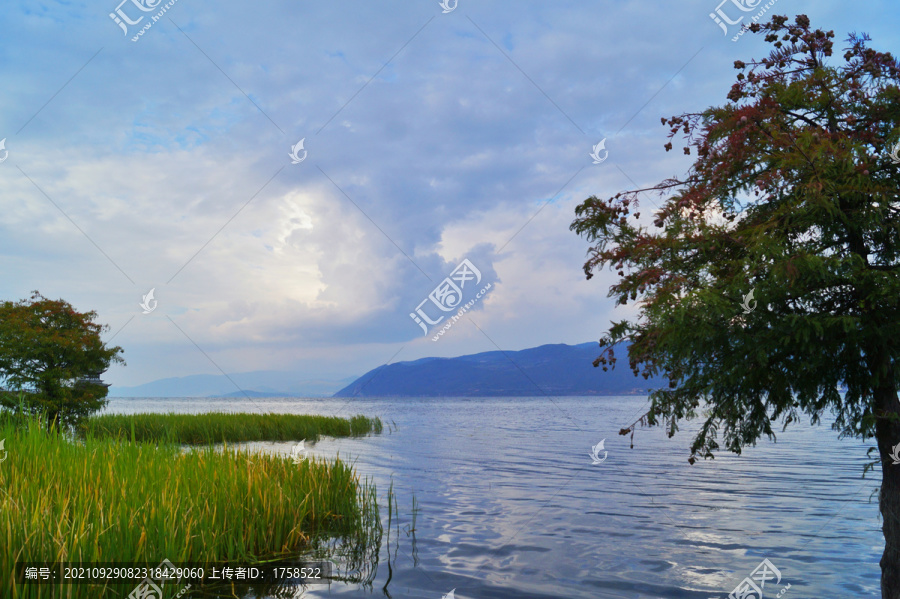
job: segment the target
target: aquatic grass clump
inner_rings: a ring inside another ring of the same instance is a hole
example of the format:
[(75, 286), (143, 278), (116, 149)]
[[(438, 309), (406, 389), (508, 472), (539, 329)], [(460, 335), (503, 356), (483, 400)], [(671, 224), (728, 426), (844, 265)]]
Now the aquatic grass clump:
[(0, 468), (0, 596), (30, 598), (58, 596), (77, 598), (116, 595), (112, 588), (84, 585), (70, 586), (14, 585), (12, 574), (17, 561), (75, 562), (80, 561), (159, 562), (164, 558), (175, 562), (254, 561), (294, 556), (320, 537), (375, 539), (378, 509), (373, 486), (361, 482), (350, 466), (339, 459), (328, 461), (311, 458), (297, 464), (282, 456), (206, 448), (184, 452), (176, 445), (134, 442), (116, 438), (96, 439), (90, 435), (74, 443), (57, 434), (48, 434), (36, 418), (25, 427), (9, 421), (0, 423), (0, 434), (8, 453)]
[(351, 418), (328, 416), (264, 413), (236, 413), (210, 412), (199, 414), (160, 413), (118, 414), (109, 414), (93, 416), (84, 420), (78, 427), (79, 434), (93, 436), (97, 438), (119, 438), (143, 442), (168, 442), (195, 445), (199, 444), (232, 443), (251, 441), (284, 441), (317, 440), (322, 435), (337, 437), (359, 436), (371, 433), (382, 433), (383, 425), (380, 419), (358, 415)]

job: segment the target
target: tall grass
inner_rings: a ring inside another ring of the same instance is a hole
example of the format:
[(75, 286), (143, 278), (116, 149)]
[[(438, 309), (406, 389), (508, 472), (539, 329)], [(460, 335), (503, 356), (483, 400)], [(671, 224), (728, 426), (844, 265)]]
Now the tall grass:
[[(158, 562), (166, 559), (175, 562), (254, 561), (292, 556), (321, 537), (354, 537), (381, 542), (375, 488), (364, 482), (342, 460), (327, 461), (311, 458), (297, 464), (285, 457), (206, 448), (182, 452), (177, 445), (134, 442), (120, 438), (97, 439), (90, 434), (74, 443), (58, 435), (48, 435), (38, 419), (24, 423), (0, 418), (0, 439), (4, 439), (8, 457), (0, 463), (0, 596), (5, 598), (86, 597), (126, 596), (117, 587), (14, 585), (11, 575), (16, 561), (74, 562), (79, 561)], [(135, 437), (146, 434), (147, 429), (135, 425)]]
[(130, 415), (108, 414), (86, 418), (79, 427), (79, 434), (92, 436), (96, 438), (116, 438), (147, 442), (169, 442), (185, 444), (196, 444), (231, 443), (262, 440), (279, 441), (317, 440), (320, 435), (339, 437), (366, 435), (371, 432), (382, 433), (383, 425), (380, 419), (358, 415), (351, 418), (306, 415), (209, 412), (200, 414), (156, 413), (143, 413)]

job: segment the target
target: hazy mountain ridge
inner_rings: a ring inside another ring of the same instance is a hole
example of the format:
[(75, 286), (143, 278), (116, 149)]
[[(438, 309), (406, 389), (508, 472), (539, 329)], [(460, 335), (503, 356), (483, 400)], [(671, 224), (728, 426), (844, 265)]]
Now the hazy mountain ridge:
[(125, 387), (114, 386), (110, 388), (109, 397), (271, 397), (275, 396), (290, 397), (328, 397), (356, 378), (337, 375), (332, 378), (307, 378), (302, 374), (278, 371), (251, 371), (227, 376), (204, 374), (165, 378), (135, 386)]

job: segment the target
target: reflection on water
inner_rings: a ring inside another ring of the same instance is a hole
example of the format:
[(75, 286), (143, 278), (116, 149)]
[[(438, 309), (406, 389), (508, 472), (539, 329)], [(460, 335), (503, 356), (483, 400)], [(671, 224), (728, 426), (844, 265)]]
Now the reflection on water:
[[(455, 599), (676, 599), (724, 598), (766, 558), (783, 574), (777, 590), (790, 583), (784, 598), (879, 596), (879, 561), (883, 547), (877, 503), (868, 501), (881, 473), (861, 479), (867, 445), (851, 440), (840, 440), (828, 426), (799, 425), (737, 456), (723, 452), (716, 460), (687, 464), (692, 427), (686, 427), (670, 440), (661, 429), (638, 430), (632, 450), (627, 439), (616, 434), (640, 415), (646, 397), (591, 398), (327, 399), (112, 399), (111, 411), (265, 411), (347, 416), (361, 412), (397, 424), (378, 436), (323, 440), (305, 446), (309, 455), (344, 458), (378, 487), (383, 535), (358, 565), (360, 578), (305, 588), (304, 597), (417, 597), (439, 599), (455, 588)], [(256, 443), (247, 447), (289, 456), (293, 443)], [(603, 440), (608, 459), (593, 465), (591, 450)], [(389, 519), (386, 507), (392, 481), (394, 511)], [(261, 590), (246, 597), (276, 597)]]
[(268, 598), (289, 599), (309, 596), (312, 588), (327, 589), (329, 584), (351, 585), (358, 588), (372, 589), (378, 570), (382, 541), (385, 537), (390, 547), (390, 529), (384, 530), (379, 519), (358, 533), (337, 538), (315, 537), (295, 559), (282, 559), (264, 562), (259, 567), (266, 569), (278, 568), (297, 569), (308, 566), (313, 562), (329, 561), (332, 569), (327, 576), (323, 573), (323, 583), (304, 584), (288, 581), (280, 583), (243, 583), (192, 585), (190, 596), (203, 599), (234, 598), (247, 599), (264, 597)]

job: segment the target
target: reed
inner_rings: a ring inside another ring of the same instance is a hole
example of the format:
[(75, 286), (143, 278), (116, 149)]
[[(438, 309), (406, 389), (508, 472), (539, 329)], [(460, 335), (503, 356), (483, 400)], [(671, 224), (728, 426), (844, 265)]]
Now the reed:
[(133, 440), (139, 442), (167, 442), (194, 445), (268, 440), (280, 441), (316, 440), (322, 435), (337, 437), (357, 436), (373, 433), (382, 433), (383, 425), (380, 419), (358, 415), (351, 418), (305, 415), (265, 413), (234, 413), (210, 412), (199, 414), (158, 413), (120, 414), (106, 414), (87, 418), (78, 427), (78, 435), (90, 435), (96, 438), (115, 438)]
[[(26, 598), (126, 596), (130, 589), (78, 586), (14, 585), (12, 575), (16, 561), (74, 562), (79, 561), (159, 562), (166, 558), (173, 562), (255, 561), (295, 556), (321, 538), (353, 537), (381, 542), (375, 487), (361, 480), (344, 461), (307, 459), (298, 464), (282, 456), (206, 448), (183, 451), (177, 445), (125, 440), (119, 432), (98, 439), (89, 432), (74, 443), (59, 435), (47, 434), (39, 420), (0, 419), (0, 439), (4, 439), (7, 456), (0, 464), (0, 597)], [(145, 425), (155, 421), (140, 414), (128, 436), (144, 438), (157, 429)], [(129, 420), (101, 417), (100, 422), (121, 424)], [(167, 416), (165, 422), (191, 422)]]

